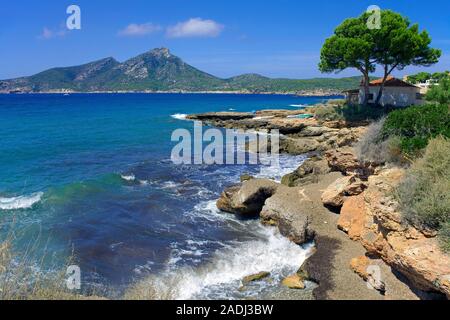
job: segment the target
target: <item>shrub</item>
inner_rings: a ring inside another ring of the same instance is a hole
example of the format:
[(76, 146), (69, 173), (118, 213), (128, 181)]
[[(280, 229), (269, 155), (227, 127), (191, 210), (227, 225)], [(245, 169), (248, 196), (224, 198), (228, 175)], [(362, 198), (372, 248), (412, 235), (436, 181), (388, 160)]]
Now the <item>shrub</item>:
[(442, 104), (449, 104), (450, 102), (450, 77), (448, 76), (446, 77), (441, 79), (439, 83), (439, 85), (435, 85), (431, 87), (431, 89), (427, 92), (426, 96), (426, 100), (428, 101), (435, 102)]
[(356, 122), (377, 120), (383, 117), (389, 112), (388, 108), (368, 106), (353, 106), (344, 104), (340, 104), (336, 105), (326, 104), (328, 105), (320, 105), (315, 108), (315, 116), (317, 120), (322, 121), (336, 121), (341, 120), (351, 122)]
[(397, 189), (401, 210), (406, 221), (420, 229), (442, 231), (444, 235), (448, 240), (450, 217), (450, 140), (443, 137), (439, 137), (430, 141), (423, 157), (416, 160), (408, 171), (405, 178)]
[(405, 109), (393, 111), (388, 116), (383, 127), (382, 135), (385, 140), (391, 136), (398, 136), (401, 140), (401, 149), (407, 154), (416, 155), (422, 149), (426, 147), (430, 139), (442, 135), (446, 137), (450, 137), (450, 106), (441, 104), (426, 104), (428, 105), (410, 107)]
[(382, 137), (382, 129), (387, 118), (381, 118), (381, 119), (371, 124), (368, 128), (365, 134), (355, 146), (355, 151), (358, 158), (361, 162), (380, 164), (391, 163), (403, 165), (406, 161), (402, 154), (400, 144), (400, 140), (397, 136), (390, 137), (384, 141)]
[(343, 119), (342, 115), (338, 112), (338, 108), (334, 106), (328, 105), (320, 105), (315, 108), (315, 118), (319, 121), (336, 121), (343, 120)]

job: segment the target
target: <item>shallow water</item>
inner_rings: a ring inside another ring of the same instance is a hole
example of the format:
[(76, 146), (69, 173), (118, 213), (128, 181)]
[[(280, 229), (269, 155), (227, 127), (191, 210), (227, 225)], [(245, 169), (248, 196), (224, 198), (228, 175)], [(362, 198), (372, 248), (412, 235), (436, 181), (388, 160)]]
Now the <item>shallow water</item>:
[[(250, 95), (187, 95), (167, 94), (153, 95), (135, 94), (113, 95), (66, 95), (0, 95), (0, 222), (0, 238), (10, 232), (12, 223), (22, 236), (16, 241), (15, 249), (20, 251), (31, 241), (37, 241), (38, 253), (50, 252), (53, 259), (62, 266), (72, 251), (82, 271), (83, 286), (100, 285), (120, 291), (131, 283), (150, 277), (159, 285), (162, 292), (177, 278), (172, 298), (242, 298), (267, 292), (278, 281), (257, 283), (244, 293), (238, 291), (241, 277), (260, 271), (271, 271), (275, 280), (296, 270), (303, 260), (308, 249), (293, 245), (273, 230), (261, 226), (256, 220), (239, 220), (216, 209), (215, 202), (224, 188), (237, 182), (242, 172), (260, 176), (260, 166), (241, 165), (237, 166), (176, 166), (170, 160), (171, 148), (175, 145), (170, 140), (172, 131), (179, 128), (192, 129), (192, 123), (184, 120), (186, 114), (213, 111), (249, 111), (278, 108), (299, 109), (290, 105), (313, 104), (324, 99), (286, 96)], [(282, 171), (266, 173), (266, 177), (276, 179), (298, 167), (305, 157), (282, 156)]]

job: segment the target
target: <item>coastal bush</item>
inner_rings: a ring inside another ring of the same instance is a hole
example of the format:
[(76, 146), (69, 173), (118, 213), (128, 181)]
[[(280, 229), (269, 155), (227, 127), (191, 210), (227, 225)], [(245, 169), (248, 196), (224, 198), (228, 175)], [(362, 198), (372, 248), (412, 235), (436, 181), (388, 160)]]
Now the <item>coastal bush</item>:
[(398, 136), (401, 140), (401, 148), (404, 153), (409, 156), (415, 156), (419, 155), (421, 150), (427, 146), (429, 140), (440, 135), (450, 138), (450, 106), (443, 104), (428, 104), (421, 106), (415, 106), (391, 112), (387, 117), (382, 130), (382, 134), (383, 140), (393, 136)]
[(355, 146), (355, 151), (357, 156), (360, 161), (368, 163), (384, 164), (385, 163), (394, 163), (402, 166), (406, 161), (402, 155), (399, 138), (395, 136), (390, 137), (387, 139), (382, 139), (382, 129), (387, 118), (384, 117), (379, 120), (372, 123), (367, 129), (365, 134)]
[(348, 105), (344, 103), (340, 103), (330, 104), (319, 106), (315, 108), (315, 118), (319, 121), (339, 121), (358, 122), (378, 120), (387, 114), (391, 109), (382, 107), (365, 106), (357, 105)]
[(406, 174), (405, 178), (397, 188), (397, 193), (402, 213), (407, 222), (422, 230), (430, 230), (441, 231), (443, 238), (448, 240), (450, 219), (450, 140), (444, 137), (440, 136), (429, 142), (423, 157), (416, 160)]
[(342, 116), (339, 112), (337, 107), (329, 105), (323, 105), (315, 108), (315, 118), (319, 121), (335, 121), (344, 120)]
[(442, 104), (449, 104), (450, 102), (450, 76), (448, 76), (443, 78), (439, 81), (439, 85), (435, 85), (430, 88), (426, 95), (426, 99), (427, 101), (436, 102)]

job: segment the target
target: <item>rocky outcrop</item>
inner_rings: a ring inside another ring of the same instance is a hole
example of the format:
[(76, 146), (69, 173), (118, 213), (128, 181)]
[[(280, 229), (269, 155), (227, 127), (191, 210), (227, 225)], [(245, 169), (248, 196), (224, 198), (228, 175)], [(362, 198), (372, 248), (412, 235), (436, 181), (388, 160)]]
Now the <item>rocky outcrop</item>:
[(251, 119), (255, 116), (251, 113), (231, 112), (210, 112), (212, 113), (207, 113), (191, 115), (187, 116), (187, 119), (191, 120), (206, 121), (218, 121), (239, 120)]
[(244, 182), (242, 184), (230, 187), (223, 192), (217, 203), (217, 207), (221, 210), (225, 212), (246, 216), (257, 216), (261, 212), (266, 200), (274, 194), (278, 187), (277, 183), (273, 181), (265, 179), (252, 179)]
[(338, 223), (338, 228), (343, 231), (347, 233), (352, 240), (360, 240), (360, 236), (364, 227), (365, 219), (365, 201), (364, 196), (362, 193), (361, 195), (350, 197), (346, 199), (342, 208), (340, 212)]
[(319, 157), (313, 157), (308, 159), (295, 171), (283, 177), (281, 183), (284, 185), (291, 187), (295, 187), (300, 186), (311, 183), (316, 183), (318, 180), (320, 175), (327, 174), (330, 170), (327, 161)]
[(326, 189), (322, 195), (322, 201), (325, 206), (335, 207), (338, 208), (342, 207), (346, 198), (350, 196), (355, 196), (360, 194), (364, 191), (366, 187), (365, 183), (355, 176), (348, 176), (337, 180), (333, 183)]
[(225, 212), (246, 216), (260, 216), (262, 222), (267, 225), (277, 226), (281, 234), (298, 244), (302, 244), (312, 239), (314, 235), (309, 228), (309, 216), (302, 209), (302, 198), (297, 188), (289, 188), (269, 180), (263, 179), (254, 179), (243, 182), (239, 185), (231, 187), (224, 191), (217, 203), (217, 207), (221, 210)]
[(332, 171), (342, 172), (345, 175), (356, 175), (366, 181), (367, 177), (374, 174), (376, 170), (376, 166), (372, 164), (368, 163), (361, 163), (358, 159), (352, 147), (345, 147), (333, 150), (329, 150), (325, 153), (325, 157)]
[(401, 180), (404, 173), (403, 169), (387, 169), (382, 171), (378, 175), (369, 177), (368, 188), (363, 195), (364, 201), (359, 198), (349, 198), (350, 204), (343, 206), (348, 208), (352, 207), (352, 210), (344, 210), (344, 216), (340, 224), (342, 229), (352, 231), (352, 238), (361, 242), (370, 255), (377, 256), (393, 268), (401, 273), (417, 288), (425, 291), (440, 292), (450, 297), (450, 256), (441, 251), (437, 238), (432, 235), (423, 233), (413, 227), (403, 223), (401, 214), (398, 210), (398, 204), (391, 196), (395, 187)]

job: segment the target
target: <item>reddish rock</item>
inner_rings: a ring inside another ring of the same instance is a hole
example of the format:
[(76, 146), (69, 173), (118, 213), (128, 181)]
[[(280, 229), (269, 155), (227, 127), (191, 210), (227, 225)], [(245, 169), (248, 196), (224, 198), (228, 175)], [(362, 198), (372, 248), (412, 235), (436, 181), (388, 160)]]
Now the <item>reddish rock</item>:
[(338, 227), (345, 232), (349, 234), (349, 237), (353, 240), (359, 240), (363, 231), (365, 222), (366, 214), (365, 212), (366, 208), (364, 197), (362, 194), (357, 196), (351, 197), (346, 200), (341, 210), (340, 215), (338, 222)]

